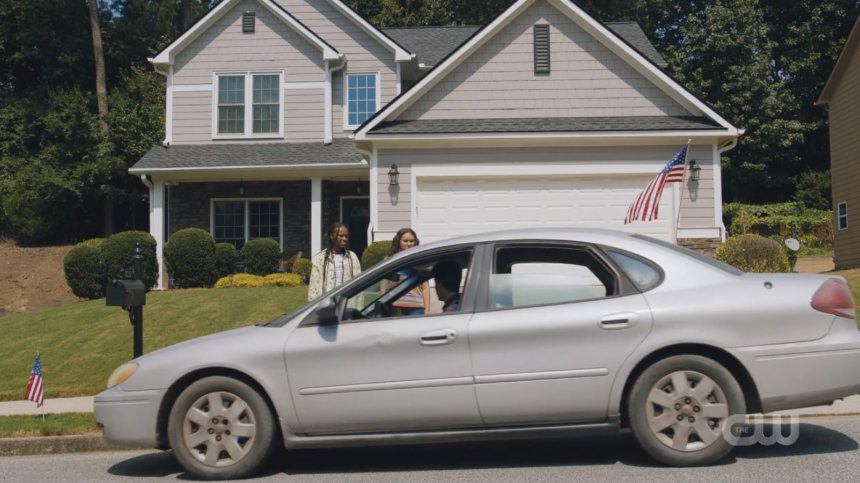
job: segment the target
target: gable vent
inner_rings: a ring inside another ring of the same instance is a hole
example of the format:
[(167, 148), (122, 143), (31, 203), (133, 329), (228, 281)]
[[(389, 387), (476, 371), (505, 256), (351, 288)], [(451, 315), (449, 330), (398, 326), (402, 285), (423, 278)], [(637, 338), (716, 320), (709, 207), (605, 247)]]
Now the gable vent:
[(534, 25), (534, 73), (539, 74), (546, 74), (550, 73), (550, 50), (549, 29), (549, 25)]
[(255, 12), (244, 12), (242, 19), (242, 33), (255, 33)]

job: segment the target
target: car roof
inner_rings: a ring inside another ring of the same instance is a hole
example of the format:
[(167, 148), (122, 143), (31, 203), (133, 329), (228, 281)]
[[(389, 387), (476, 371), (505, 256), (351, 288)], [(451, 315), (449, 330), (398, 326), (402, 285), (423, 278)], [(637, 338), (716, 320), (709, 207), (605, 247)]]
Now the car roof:
[(560, 228), (526, 228), (490, 231), (454, 237), (421, 245), (420, 247), (435, 248), (473, 243), (525, 240), (567, 240), (591, 243), (610, 243), (614, 241), (630, 240), (632, 233), (618, 230), (595, 228), (587, 228), (564, 227)]

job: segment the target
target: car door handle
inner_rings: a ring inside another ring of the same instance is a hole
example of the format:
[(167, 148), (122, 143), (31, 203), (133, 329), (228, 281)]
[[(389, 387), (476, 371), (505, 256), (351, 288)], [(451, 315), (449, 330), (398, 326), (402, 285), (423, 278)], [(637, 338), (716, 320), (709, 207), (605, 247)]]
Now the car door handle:
[(457, 333), (452, 329), (442, 329), (433, 331), (423, 334), (420, 339), (420, 344), (425, 346), (444, 345), (455, 341)]
[(623, 314), (614, 314), (603, 317), (600, 321), (600, 327), (604, 329), (610, 330), (627, 328), (635, 324), (639, 317), (636, 313), (625, 313)]

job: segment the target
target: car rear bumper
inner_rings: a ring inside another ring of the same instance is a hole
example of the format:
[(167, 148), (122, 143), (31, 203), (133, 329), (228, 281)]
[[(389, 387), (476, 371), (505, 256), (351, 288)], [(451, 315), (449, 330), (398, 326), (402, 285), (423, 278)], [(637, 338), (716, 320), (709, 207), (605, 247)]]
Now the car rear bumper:
[(147, 447), (157, 447), (157, 423), (159, 406), (165, 390), (135, 391), (124, 392), (118, 387), (113, 387), (97, 395), (94, 400), (94, 413), (96, 422), (101, 429), (105, 440), (108, 444)]
[(796, 343), (736, 348), (729, 351), (748, 369), (756, 385), (762, 404), (762, 412), (801, 408), (825, 404), (835, 400), (860, 393), (860, 334), (853, 320), (837, 319), (826, 336), (815, 341)]

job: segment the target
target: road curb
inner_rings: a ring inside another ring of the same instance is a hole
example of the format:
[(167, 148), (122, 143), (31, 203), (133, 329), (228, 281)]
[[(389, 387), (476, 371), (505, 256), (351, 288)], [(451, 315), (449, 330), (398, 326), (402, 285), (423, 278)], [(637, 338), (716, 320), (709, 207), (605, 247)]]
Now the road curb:
[(0, 457), (7, 456), (44, 455), (83, 452), (140, 449), (121, 446), (115, 446), (105, 443), (100, 433), (92, 433), (94, 434), (77, 435), (10, 438), (0, 438)]

